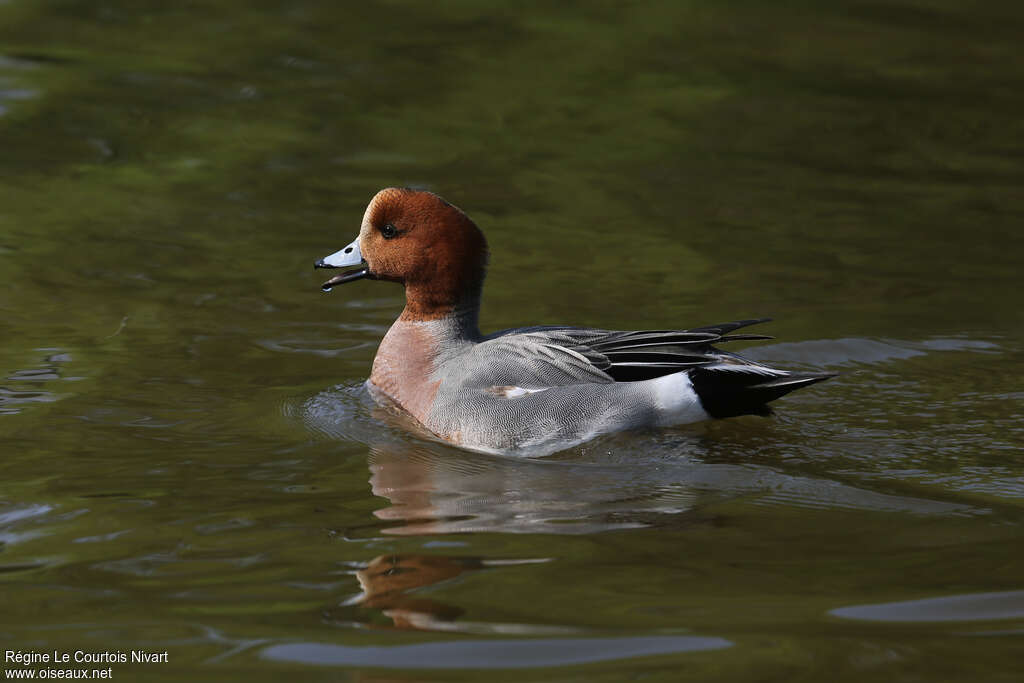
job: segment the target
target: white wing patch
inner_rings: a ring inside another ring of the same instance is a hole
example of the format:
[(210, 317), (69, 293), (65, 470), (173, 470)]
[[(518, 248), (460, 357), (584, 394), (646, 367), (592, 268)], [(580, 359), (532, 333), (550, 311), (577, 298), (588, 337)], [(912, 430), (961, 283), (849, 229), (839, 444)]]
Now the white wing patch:
[(532, 389), (515, 386), (492, 386), (486, 390), (504, 398), (514, 398), (529, 394), (542, 392), (547, 390), (547, 388)]

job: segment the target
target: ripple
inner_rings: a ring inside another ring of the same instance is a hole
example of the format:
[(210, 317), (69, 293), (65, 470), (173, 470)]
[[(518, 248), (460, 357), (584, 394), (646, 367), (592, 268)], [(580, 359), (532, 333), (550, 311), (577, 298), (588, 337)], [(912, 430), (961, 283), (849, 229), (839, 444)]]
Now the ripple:
[[(12, 415), (20, 413), (27, 405), (41, 403), (51, 403), (59, 400), (66, 395), (43, 389), (46, 383), (59, 380), (76, 380), (83, 379), (78, 377), (70, 378), (62, 376), (62, 366), (72, 360), (71, 355), (58, 349), (48, 348), (40, 348), (35, 351), (48, 352), (39, 366), (13, 370), (6, 376), (6, 380), (16, 384), (10, 387), (0, 386), (0, 415)], [(22, 387), (15, 386), (20, 383)]]
[(374, 401), (364, 382), (345, 384), (340, 384), (319, 393), (301, 403), (287, 403), (281, 408), (286, 416), (299, 417), (313, 433), (325, 438), (357, 443), (370, 447), (392, 447), (401, 448), (409, 445), (440, 444), (435, 437), (421, 427), (413, 418), (402, 412)]
[(745, 349), (741, 354), (758, 361), (783, 363), (791, 362), (808, 364), (818, 368), (837, 367), (859, 364), (875, 364), (924, 356), (931, 352), (968, 351), (986, 353), (994, 353), (1000, 350), (999, 346), (990, 342), (960, 338), (938, 338), (922, 341), (913, 341), (889, 339), (841, 338), (778, 343)]
[(285, 339), (264, 339), (255, 341), (257, 345), (267, 350), (277, 352), (310, 354), (325, 357), (333, 357), (345, 355), (363, 349), (375, 347), (375, 343), (366, 341), (360, 342), (354, 342), (340, 347), (326, 348), (322, 346), (323, 342), (297, 338), (287, 338)]
[(0, 87), (0, 115), (4, 115), (8, 111), (8, 107), (4, 103), (8, 102), (32, 99), (38, 96), (38, 92), (34, 90), (22, 88), (6, 88)]
[(53, 505), (35, 503), (31, 504), (16, 506), (0, 513), (0, 546), (7, 545), (12, 545), (30, 540), (44, 535), (43, 531), (39, 530), (31, 531), (15, 531), (17, 527), (27, 521), (34, 521), (49, 514), (56, 509)]
[(917, 622), (921, 623), (942, 622), (980, 621), (1024, 618), (1024, 590), (967, 594), (885, 603), (845, 607), (832, 610), (828, 614), (842, 618), (868, 621), (891, 622)]
[(48, 564), (41, 562), (37, 562), (35, 563), (13, 564), (0, 564), (0, 574), (11, 574), (30, 571), (46, 567)]
[(10, 525), (24, 520), (42, 516), (48, 513), (54, 509), (52, 505), (38, 504), (32, 504), (19, 507), (0, 513), (0, 526)]
[(16, 391), (0, 386), (0, 414), (6, 414), (11, 415), (21, 413), (24, 405), (36, 403), (50, 403), (59, 400), (59, 396), (50, 392), (40, 391)]
[(166, 551), (152, 553), (138, 557), (132, 557), (98, 562), (93, 565), (95, 569), (144, 577), (158, 576), (164, 573), (164, 568), (180, 562), (181, 558), (177, 552)]

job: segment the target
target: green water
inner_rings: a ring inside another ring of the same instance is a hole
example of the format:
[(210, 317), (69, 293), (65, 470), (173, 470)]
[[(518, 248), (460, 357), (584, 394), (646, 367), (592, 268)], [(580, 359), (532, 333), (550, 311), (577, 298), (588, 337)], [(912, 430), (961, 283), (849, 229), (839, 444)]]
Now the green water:
[[(109, 665), (115, 680), (300, 680), (1018, 681), (1024, 632), (1024, 346), (1024, 229), (1024, 11), (1012, 1), (596, 3), (34, 2), (0, 1), (0, 625), (0, 652), (168, 652), (167, 663)], [(312, 261), (349, 243), (372, 193), (389, 184), (428, 187), (465, 209), (486, 232), (492, 249), (482, 328), (559, 323), (626, 329), (684, 327), (770, 314), (777, 339), (744, 352), (787, 368), (841, 372), (840, 378), (780, 400), (776, 415), (608, 437), (542, 460), (480, 456), (420, 440), (374, 406), (361, 387), (380, 338), (403, 304), (397, 286), (363, 280), (322, 295)]]

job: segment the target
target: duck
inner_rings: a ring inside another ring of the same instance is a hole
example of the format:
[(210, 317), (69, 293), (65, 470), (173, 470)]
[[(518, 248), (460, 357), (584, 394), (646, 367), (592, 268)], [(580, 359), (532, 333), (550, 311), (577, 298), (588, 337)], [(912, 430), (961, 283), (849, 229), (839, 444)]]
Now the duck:
[(834, 373), (797, 373), (779, 369), (719, 349), (716, 345), (743, 340), (766, 340), (770, 336), (736, 332), (771, 319), (756, 318), (683, 329), (649, 330), (615, 330), (557, 325), (523, 327), (482, 334), (478, 324), (481, 295), (490, 252), (484, 234), (464, 211), (428, 190), (391, 187), (375, 193), (364, 213), (357, 238), (345, 247), (315, 261), (314, 268), (345, 269), (322, 284), (323, 291), (364, 279), (400, 283), (405, 289), (405, 306), (378, 346), (366, 386), (375, 400), (409, 415), (430, 437), (469, 450), (506, 454), (545, 455), (584, 443), (600, 435), (626, 430), (667, 427), (736, 416), (771, 414), (769, 403), (786, 394), (833, 377)]

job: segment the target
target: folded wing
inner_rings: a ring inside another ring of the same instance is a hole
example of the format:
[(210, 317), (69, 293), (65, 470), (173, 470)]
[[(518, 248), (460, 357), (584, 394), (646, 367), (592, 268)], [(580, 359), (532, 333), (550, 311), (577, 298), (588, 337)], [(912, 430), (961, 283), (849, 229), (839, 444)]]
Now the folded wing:
[(734, 365), (774, 374), (780, 372), (715, 348), (714, 344), (743, 340), (761, 340), (773, 338), (765, 335), (732, 334), (735, 330), (769, 320), (764, 318), (730, 322), (687, 330), (616, 331), (566, 327), (542, 327), (520, 328), (496, 333), (475, 348), (492, 367), (494, 362), (503, 367), (501, 381), (526, 388), (559, 386), (589, 382), (641, 381), (694, 368), (716, 365)]

